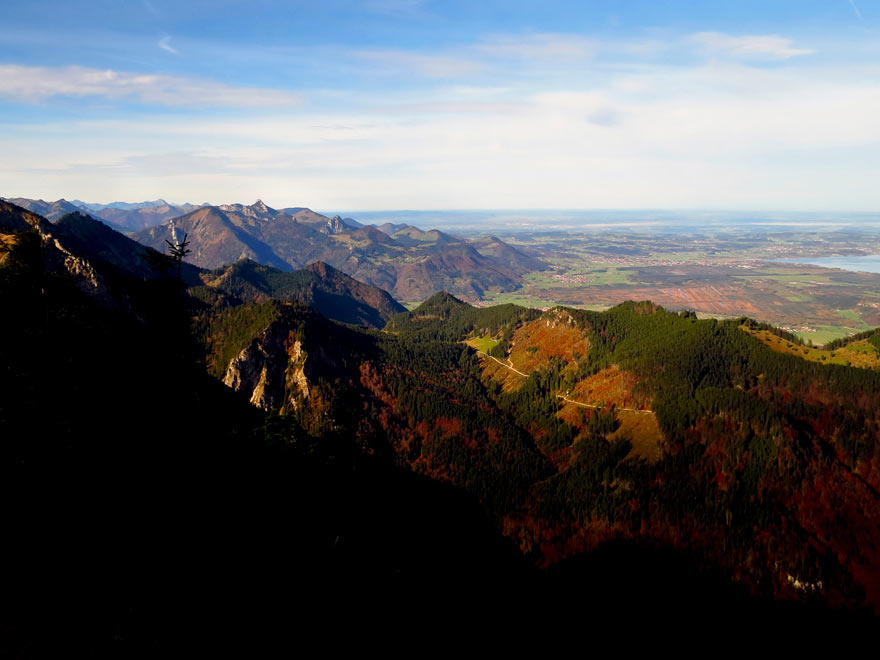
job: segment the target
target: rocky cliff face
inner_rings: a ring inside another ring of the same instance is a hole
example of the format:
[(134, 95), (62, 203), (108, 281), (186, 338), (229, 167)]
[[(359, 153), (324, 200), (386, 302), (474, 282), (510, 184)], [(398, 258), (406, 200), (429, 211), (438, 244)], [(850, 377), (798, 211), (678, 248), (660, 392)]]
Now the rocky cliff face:
[(44, 267), (51, 272), (68, 274), (83, 293), (110, 306), (118, 306), (119, 301), (114, 300), (104, 278), (91, 262), (71, 249), (53, 225), (40, 216), (16, 205), (0, 200), (0, 229), (15, 232), (35, 231), (39, 236)]
[(326, 233), (331, 234), (336, 234), (340, 233), (344, 231), (349, 228), (343, 224), (341, 216), (337, 215), (327, 221), (326, 229)]
[(246, 395), (252, 404), (264, 410), (279, 409), (297, 409), (301, 402), (309, 398), (308, 356), (299, 337), (282, 322), (275, 322), (260, 336), (254, 339), (227, 366), (223, 381), (227, 386)]
[(311, 403), (320, 385), (333, 388), (344, 387), (352, 381), (357, 367), (357, 359), (347, 351), (334, 351), (331, 347), (348, 343), (345, 338), (351, 331), (332, 323), (305, 307), (295, 304), (278, 304), (276, 316), (261, 330), (254, 333), (248, 343), (227, 363), (223, 376), (224, 384), (243, 395), (254, 405), (262, 409), (283, 411), (298, 410), (307, 402)]

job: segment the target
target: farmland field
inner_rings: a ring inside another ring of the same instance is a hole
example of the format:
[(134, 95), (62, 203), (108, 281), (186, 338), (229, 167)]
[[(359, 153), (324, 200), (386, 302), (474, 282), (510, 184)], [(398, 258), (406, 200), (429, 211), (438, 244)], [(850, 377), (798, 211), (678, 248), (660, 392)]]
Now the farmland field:
[(691, 310), (704, 317), (733, 318), (748, 316), (783, 328), (818, 345), (880, 325), (880, 274), (842, 270), (779, 260), (828, 256), (880, 254), (880, 233), (873, 231), (860, 232), (852, 229), (845, 232), (718, 233), (692, 235), (542, 233), (519, 232), (500, 236), (520, 251), (545, 263), (549, 268), (525, 274), (520, 289), (503, 293), (486, 290), (480, 305), (509, 303), (542, 308), (562, 305), (601, 310), (627, 300), (650, 300), (672, 310)]

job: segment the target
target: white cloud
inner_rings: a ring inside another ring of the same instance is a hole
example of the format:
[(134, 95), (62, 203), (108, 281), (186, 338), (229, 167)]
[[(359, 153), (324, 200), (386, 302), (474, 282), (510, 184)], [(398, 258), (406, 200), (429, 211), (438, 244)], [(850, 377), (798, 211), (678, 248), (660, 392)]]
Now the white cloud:
[[(113, 196), (130, 199), (163, 196), (176, 199), (247, 200), (258, 197), (322, 208), (514, 208), (587, 207), (868, 208), (880, 206), (880, 192), (872, 183), (880, 173), (880, 86), (840, 72), (769, 70), (712, 66), (694, 70), (660, 69), (642, 74), (635, 86), (537, 93), (521, 97), (519, 107), (484, 107), (470, 113), (426, 115), (401, 103), (395, 115), (368, 110), (343, 109), (331, 114), (261, 116), (261, 120), (156, 117), (152, 120), (39, 124), (5, 139), (6, 165), (0, 164), (0, 175), (8, 194), (103, 199)], [(46, 168), (46, 139), (58, 171), (28, 175), (29, 168)], [(101, 170), (116, 176), (95, 177)]]
[[(709, 63), (620, 62), (583, 68), (579, 59), (565, 71), (583, 70), (583, 75), (520, 76), (518, 68), (497, 66), (508, 42), (495, 58), (469, 47), (447, 60), (405, 60), (405, 66), (446, 78), (480, 63), (490, 75), (479, 80), (425, 85), (417, 91), (357, 88), (347, 96), (335, 89), (320, 109), (316, 104), (294, 112), (278, 111), (205, 117), (166, 115), (94, 121), (19, 122), (0, 125), (5, 154), (0, 173), (6, 194), (48, 198), (130, 199), (165, 198), (199, 201), (273, 200), (275, 206), (307, 205), (327, 210), (367, 208), (685, 208), (877, 209), (880, 205), (880, 121), (880, 90), (875, 65), (818, 66), (810, 57), (798, 66), (751, 67), (746, 56), (712, 58)], [(401, 70), (401, 52), (385, 50), (372, 61), (391, 72)], [(42, 100), (60, 92), (52, 86), (34, 96)], [(674, 44), (690, 51), (695, 43), (688, 38)], [(7, 92), (0, 68), (0, 92)]]
[(517, 62), (574, 62), (590, 57), (597, 47), (597, 43), (577, 35), (548, 33), (520, 35), (490, 35), (475, 43), (464, 45), (455, 50), (429, 53), (398, 49), (357, 50), (351, 53), (356, 57), (373, 65), (373, 72), (388, 75), (397, 75), (407, 72), (413, 72), (423, 77), (442, 79), (462, 78), (485, 72), (499, 64)]
[(722, 52), (736, 57), (772, 59), (784, 60), (793, 57), (813, 54), (814, 50), (793, 47), (792, 40), (778, 35), (752, 35), (738, 36), (715, 32), (700, 32), (692, 35), (692, 39), (711, 52)]
[(178, 55), (179, 51), (175, 48), (170, 45), (170, 41), (171, 37), (167, 35), (163, 35), (159, 40), (157, 44), (159, 48), (171, 54)]
[(29, 103), (42, 103), (56, 97), (97, 97), (109, 100), (132, 100), (154, 105), (189, 107), (270, 107), (290, 105), (301, 100), (297, 95), (277, 90), (231, 86), (208, 80), (176, 76), (93, 69), (75, 66), (53, 68), (12, 65), (0, 65), (0, 97), (11, 101)]

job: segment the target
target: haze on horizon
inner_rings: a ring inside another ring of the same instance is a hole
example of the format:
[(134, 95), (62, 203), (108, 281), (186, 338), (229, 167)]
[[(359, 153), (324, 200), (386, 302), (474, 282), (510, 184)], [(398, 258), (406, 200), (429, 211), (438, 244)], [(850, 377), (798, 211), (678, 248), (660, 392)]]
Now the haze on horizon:
[(880, 2), (863, 0), (699, 3), (634, 1), (445, 3), (416, 0), (306, 3), (292, 2), (34, 2), (4, 7), (4, 38), (0, 48), (1, 196), (110, 202), (162, 198), (196, 203), (264, 200), (272, 207), (303, 205), (321, 209), (633, 209), (683, 209), (873, 211), (880, 209), (880, 40)]

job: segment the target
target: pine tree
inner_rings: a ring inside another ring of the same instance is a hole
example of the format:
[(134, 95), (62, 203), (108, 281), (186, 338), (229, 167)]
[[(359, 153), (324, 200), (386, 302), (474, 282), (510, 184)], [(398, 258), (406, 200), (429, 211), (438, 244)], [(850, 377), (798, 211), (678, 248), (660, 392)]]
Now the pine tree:
[(183, 259), (192, 252), (187, 248), (190, 242), (187, 237), (187, 233), (184, 233), (183, 241), (178, 241), (176, 234), (173, 233), (174, 243), (166, 239), (165, 241), (168, 245), (170, 255), (177, 266), (177, 272), (178, 280), (181, 281), (182, 265)]

